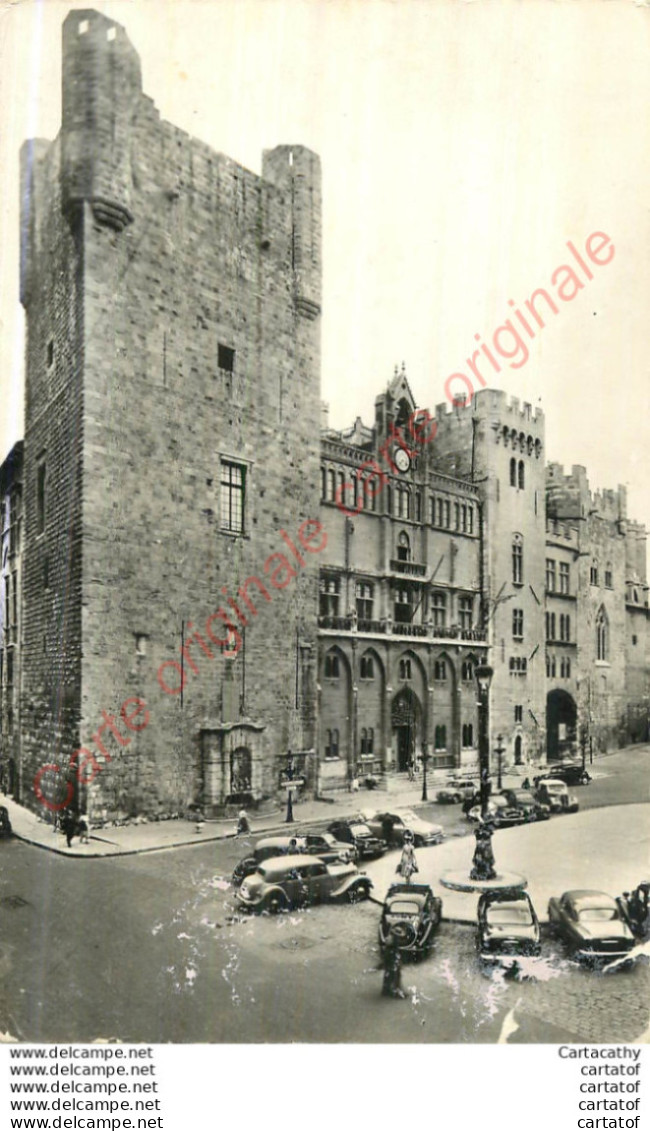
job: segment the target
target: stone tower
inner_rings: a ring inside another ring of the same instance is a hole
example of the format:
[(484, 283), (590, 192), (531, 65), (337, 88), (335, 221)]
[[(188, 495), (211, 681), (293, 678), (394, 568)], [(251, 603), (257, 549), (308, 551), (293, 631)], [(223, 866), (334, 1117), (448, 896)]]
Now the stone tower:
[[(321, 260), (320, 159), (302, 146), (282, 146), (264, 154), (261, 178), (163, 120), (142, 90), (139, 59), (122, 28), (92, 9), (70, 13), (63, 26), (63, 104), (61, 132), (55, 142), (28, 141), (22, 149), (21, 297), (27, 316), (25, 479), (25, 664), (23, 676), (25, 782), (46, 762), (60, 767), (41, 783), (57, 796), (68, 789), (70, 756), (83, 747), (70, 785), (94, 815), (176, 812), (197, 801), (209, 810), (274, 794), (288, 751), (308, 756), (313, 744), (315, 626), (318, 560), (313, 548), (292, 554), (280, 529), (295, 543), (300, 526), (318, 518)], [(268, 559), (282, 551), (288, 566), (281, 578)]]

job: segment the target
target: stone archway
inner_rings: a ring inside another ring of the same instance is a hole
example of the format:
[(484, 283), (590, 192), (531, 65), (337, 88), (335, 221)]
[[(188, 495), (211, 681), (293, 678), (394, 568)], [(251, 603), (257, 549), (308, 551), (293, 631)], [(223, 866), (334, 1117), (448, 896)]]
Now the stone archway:
[(577, 717), (577, 709), (575, 701), (569, 693), (561, 689), (555, 689), (548, 693), (546, 715), (547, 737), (547, 755), (549, 761), (555, 761), (570, 753), (576, 741)]
[(391, 726), (393, 737), (393, 750), (395, 754), (396, 767), (399, 772), (407, 771), (410, 760), (414, 761), (418, 740), (421, 741), (422, 719), (422, 707), (416, 694), (409, 688), (403, 687), (394, 698), (391, 710)]

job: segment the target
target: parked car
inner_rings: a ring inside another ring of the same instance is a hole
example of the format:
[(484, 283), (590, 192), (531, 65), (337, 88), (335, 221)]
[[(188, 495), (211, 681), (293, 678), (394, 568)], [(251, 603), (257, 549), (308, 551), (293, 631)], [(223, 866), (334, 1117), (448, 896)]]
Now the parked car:
[(523, 814), (525, 822), (549, 819), (550, 815), (550, 807), (542, 804), (536, 800), (531, 790), (520, 788), (503, 790), (501, 795), (505, 798), (509, 806), (513, 808), (518, 808)]
[(480, 895), (477, 912), (477, 949), (481, 961), (487, 964), (502, 964), (512, 966), (514, 958), (539, 956), (541, 952), (539, 921), (529, 895), (522, 890), (503, 889), (496, 891), (487, 891)]
[(452, 778), (440, 789), (436, 792), (436, 801), (439, 803), (459, 803), (467, 800), (473, 797), (477, 789), (477, 782), (471, 779)]
[[(487, 810), (488, 820), (497, 828), (505, 828), (523, 824), (526, 820), (520, 807), (512, 807), (502, 795), (493, 795), (488, 802)], [(481, 815), (481, 807), (478, 803), (467, 814), (468, 821), (479, 822)]]
[(587, 785), (591, 780), (591, 776), (583, 767), (581, 762), (558, 762), (551, 765), (548, 771), (534, 779), (535, 785), (538, 785), (542, 780), (550, 778), (563, 781), (568, 785)]
[(575, 796), (569, 793), (566, 783), (549, 777), (540, 781), (534, 793), (536, 800), (549, 808), (551, 813), (574, 813), (579, 811), (579, 804)]
[(282, 911), (332, 900), (344, 899), (355, 902), (368, 898), (373, 885), (371, 879), (351, 863), (335, 863), (327, 864), (319, 858), (300, 854), (271, 858), (259, 865), (254, 873), (246, 877), (235, 894), (236, 903), (242, 909), (267, 911), (273, 914)]
[(270, 858), (285, 855), (305, 854), (317, 855), (327, 863), (338, 861), (347, 862), (356, 859), (356, 851), (353, 845), (338, 842), (329, 834), (306, 833), (301, 835), (265, 838), (258, 841), (251, 855), (241, 860), (234, 869), (231, 880), (234, 887), (239, 886), (245, 877), (255, 872), (259, 864)]
[(387, 848), (386, 842), (373, 834), (367, 824), (359, 819), (336, 821), (329, 825), (328, 831), (339, 841), (352, 846), (356, 849), (358, 859), (374, 858), (383, 855)]
[(391, 930), (397, 941), (398, 948), (403, 955), (410, 955), (414, 957), (430, 953), (442, 914), (442, 900), (434, 895), (430, 886), (425, 884), (395, 883), (390, 886), (386, 895), (379, 925), (379, 944), (382, 954), (386, 945), (388, 935)]
[(548, 916), (551, 929), (565, 940), (576, 958), (594, 961), (619, 958), (629, 953), (636, 943), (631, 929), (623, 919), (617, 902), (609, 895), (598, 891), (586, 890), (567, 891), (559, 898), (552, 897), (548, 905)]
[(403, 810), (398, 812), (388, 813), (380, 813), (368, 811), (362, 812), (361, 816), (373, 835), (383, 839), (389, 847), (403, 845), (406, 831), (412, 832), (415, 847), (429, 846), (441, 843), (444, 838), (444, 831), (442, 826), (425, 821), (410, 810)]

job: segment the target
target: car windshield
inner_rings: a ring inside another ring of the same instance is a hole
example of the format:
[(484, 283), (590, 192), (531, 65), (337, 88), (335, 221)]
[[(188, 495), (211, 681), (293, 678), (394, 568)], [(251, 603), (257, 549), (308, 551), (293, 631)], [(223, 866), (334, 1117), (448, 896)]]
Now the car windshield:
[(581, 922), (598, 922), (611, 921), (618, 918), (617, 913), (615, 908), (605, 907), (590, 907), (578, 911), (578, 917)]
[(515, 904), (499, 904), (488, 907), (486, 916), (487, 922), (492, 925), (531, 926), (533, 922), (532, 916), (530, 910), (526, 904), (517, 903)]
[(403, 899), (405, 900), (396, 900), (391, 903), (389, 909), (389, 914), (394, 914), (415, 915), (419, 913), (419, 905), (414, 901)]
[(367, 836), (371, 835), (368, 826), (364, 824), (351, 824), (350, 829), (351, 833), (355, 836)]

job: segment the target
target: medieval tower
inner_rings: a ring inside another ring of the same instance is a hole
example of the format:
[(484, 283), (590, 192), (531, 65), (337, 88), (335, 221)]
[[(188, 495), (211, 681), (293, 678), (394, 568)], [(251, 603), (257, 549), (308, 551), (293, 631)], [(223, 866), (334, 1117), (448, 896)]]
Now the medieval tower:
[[(288, 755), (308, 755), (314, 742), (319, 426), (321, 259), (320, 159), (304, 147), (286, 145), (264, 153), (260, 177), (164, 121), (142, 89), (139, 58), (122, 28), (94, 10), (75, 10), (63, 25), (63, 102), (61, 131), (54, 142), (30, 141), (22, 148), (21, 297), (27, 316), (26, 368), (23, 773), (25, 802), (37, 804), (29, 785), (45, 763), (59, 768), (40, 780), (50, 799), (74, 791), (95, 817), (133, 813), (168, 814), (195, 802), (214, 812), (226, 803), (273, 795)], [(310, 552), (296, 541), (301, 527)]]

